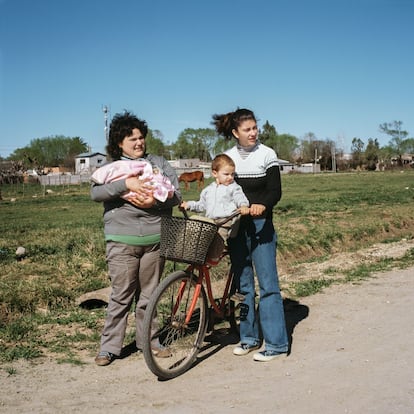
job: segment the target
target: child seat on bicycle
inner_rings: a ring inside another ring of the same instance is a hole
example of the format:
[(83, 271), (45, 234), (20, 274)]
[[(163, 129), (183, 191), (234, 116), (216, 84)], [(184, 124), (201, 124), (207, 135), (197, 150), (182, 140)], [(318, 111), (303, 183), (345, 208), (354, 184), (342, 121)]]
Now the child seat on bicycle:
[[(249, 214), (249, 202), (241, 187), (234, 181), (235, 165), (232, 159), (227, 154), (219, 154), (212, 160), (212, 174), (215, 180), (201, 192), (199, 201), (183, 201), (180, 208), (197, 212), (205, 212), (205, 217), (197, 217), (197, 219), (210, 219), (217, 224), (220, 222), (226, 222), (225, 218), (232, 216), (238, 209), (241, 215)], [(229, 237), (235, 237), (238, 227), (239, 217), (234, 217), (231, 222), (221, 225), (218, 232), (210, 247), (208, 254), (209, 261), (218, 262), (226, 242)]]

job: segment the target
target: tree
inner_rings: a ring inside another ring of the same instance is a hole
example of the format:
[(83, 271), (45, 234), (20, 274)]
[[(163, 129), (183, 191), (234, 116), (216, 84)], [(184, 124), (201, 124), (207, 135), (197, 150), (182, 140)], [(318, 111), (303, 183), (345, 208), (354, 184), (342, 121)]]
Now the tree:
[(145, 140), (146, 146), (146, 150), (149, 154), (150, 153), (163, 156), (168, 159), (168, 156), (166, 148), (163, 142), (163, 137), (162, 133), (158, 130), (151, 130), (149, 129)]
[(298, 138), (290, 134), (281, 134), (276, 137), (276, 142), (273, 148), (276, 152), (279, 158), (286, 160), (293, 160), (296, 152), (299, 147), (299, 142)]
[(333, 153), (335, 150), (335, 143), (331, 140), (327, 139), (324, 141), (318, 142), (319, 152), (319, 163), (321, 167), (321, 170), (333, 170)]
[(312, 162), (314, 163), (318, 162), (318, 147), (317, 142), (318, 142), (317, 138), (314, 133), (310, 132), (305, 134), (301, 142), (299, 149), (300, 154), (297, 161), (300, 163), (308, 163)]
[(365, 152), (365, 158), (367, 162), (367, 169), (373, 171), (375, 170), (379, 160), (380, 151), (380, 147), (377, 139), (374, 139), (370, 138), (366, 147)]
[(47, 167), (62, 166), (74, 170), (75, 162), (74, 160), (75, 156), (88, 150), (88, 145), (79, 137), (72, 138), (63, 136), (51, 136), (53, 137), (38, 138), (31, 141), (29, 145), (23, 148), (16, 149), (9, 157), (9, 160), (22, 161), (25, 167), (35, 169), (40, 173)]
[(384, 169), (388, 169), (392, 167), (392, 160), (394, 153), (395, 155), (393, 148), (391, 148), (388, 144), (387, 146), (381, 147), (379, 151), (379, 159)]
[(234, 146), (236, 142), (235, 139), (228, 140), (222, 137), (219, 137), (216, 141), (214, 146), (214, 150), (213, 151), (215, 155), (222, 153)]
[(260, 140), (263, 144), (273, 148), (273, 146), (275, 143), (278, 135), (275, 127), (272, 125), (266, 120), (265, 124), (264, 124), (262, 129), (259, 134), (259, 138)]
[(177, 140), (172, 146), (174, 153), (175, 157), (180, 159), (185, 158), (198, 158), (196, 146), (194, 141), (198, 138), (188, 130), (185, 130), (179, 134)]
[(291, 160), (294, 158), (294, 155), (299, 146), (298, 140), (295, 136), (288, 134), (278, 134), (275, 127), (266, 121), (261, 132), (260, 131), (259, 138), (260, 142), (274, 149), (280, 159)]
[(214, 130), (210, 129), (193, 129), (187, 128), (179, 134), (177, 141), (173, 144), (171, 146), (174, 152), (175, 158), (197, 158), (203, 161), (211, 161), (211, 153), (214, 149), (214, 140), (218, 137)]
[(414, 154), (414, 138), (409, 138), (404, 141), (404, 148), (405, 152), (410, 154)]
[(352, 140), (351, 150), (352, 154), (353, 166), (354, 168), (361, 167), (363, 167), (362, 166), (364, 162), (364, 149), (365, 145), (363, 141), (359, 138), (354, 137)]
[(215, 145), (219, 137), (215, 130), (211, 128), (203, 128), (201, 129), (197, 129), (196, 131), (204, 146), (207, 150), (209, 156), (207, 160), (211, 160), (217, 154), (215, 150)]
[(403, 121), (394, 121), (391, 123), (384, 123), (379, 126), (379, 130), (384, 133), (390, 136), (391, 138), (389, 145), (394, 151), (398, 159), (398, 163), (401, 167), (402, 163), (402, 156), (405, 151), (405, 144), (404, 142), (408, 135), (408, 131), (402, 130)]

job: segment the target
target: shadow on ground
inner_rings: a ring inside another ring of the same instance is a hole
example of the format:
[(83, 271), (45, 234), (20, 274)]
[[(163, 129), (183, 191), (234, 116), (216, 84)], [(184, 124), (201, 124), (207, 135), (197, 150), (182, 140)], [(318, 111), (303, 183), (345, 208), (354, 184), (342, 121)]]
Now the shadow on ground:
[(297, 301), (292, 299), (286, 298), (283, 303), (284, 307), (285, 316), (287, 332), (288, 336), (289, 344), (288, 356), (291, 352), (293, 341), (293, 333), (295, 328), (298, 323), (307, 318), (309, 314), (309, 310), (308, 306), (301, 304)]

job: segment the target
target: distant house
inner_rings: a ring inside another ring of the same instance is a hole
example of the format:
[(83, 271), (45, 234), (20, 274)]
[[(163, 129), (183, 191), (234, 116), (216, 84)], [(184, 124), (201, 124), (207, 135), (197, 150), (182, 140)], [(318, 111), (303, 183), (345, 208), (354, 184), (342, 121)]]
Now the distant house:
[(397, 165), (400, 161), (403, 166), (414, 166), (414, 154), (404, 153), (406, 154), (403, 154), (399, 157), (395, 156), (391, 158), (391, 164), (393, 165)]
[(74, 171), (67, 167), (58, 166), (60, 167), (44, 167), (42, 173), (45, 175), (49, 174), (50, 175), (55, 175), (72, 173)]
[(175, 171), (178, 176), (185, 172), (190, 172), (194, 171), (199, 170), (203, 171), (205, 178), (209, 178), (211, 174), (211, 162), (204, 162), (197, 158), (190, 159), (177, 159), (168, 161)]
[(278, 160), (280, 171), (283, 175), (283, 173), (288, 173), (294, 170), (294, 164), (288, 161), (282, 159), (278, 159)]
[(91, 174), (98, 168), (103, 165), (106, 161), (106, 155), (98, 152), (93, 153), (82, 153), (75, 157), (75, 174)]
[(321, 171), (320, 164), (318, 163), (305, 163), (295, 167), (295, 171), (297, 172), (304, 173), (320, 173)]
[(197, 158), (194, 158), (190, 159), (178, 159), (169, 161), (171, 165), (175, 168), (182, 169), (186, 168), (191, 169), (197, 169), (200, 165), (201, 161)]
[(280, 159), (279, 158), (279, 162), (280, 170), (281, 174), (294, 173), (294, 172), (301, 173), (319, 173), (321, 172), (320, 168), (320, 164), (308, 163), (300, 164), (300, 165), (292, 163), (292, 162)]

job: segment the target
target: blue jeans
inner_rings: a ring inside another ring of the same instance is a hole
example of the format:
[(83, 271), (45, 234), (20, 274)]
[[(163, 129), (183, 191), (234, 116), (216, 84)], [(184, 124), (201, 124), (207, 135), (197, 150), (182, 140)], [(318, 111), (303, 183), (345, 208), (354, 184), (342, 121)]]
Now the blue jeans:
[[(276, 254), (277, 238), (271, 219), (253, 219), (249, 217), (242, 217), (238, 234), (235, 238), (228, 240), (236, 287), (245, 298), (241, 305), (240, 314), (240, 342), (250, 345), (260, 345), (260, 326), (265, 344), (265, 350), (287, 353), (288, 349), (288, 342), (282, 296), (281, 298), (276, 262)], [(257, 277), (259, 289), (259, 304), (257, 313), (255, 303), (255, 288), (254, 269)]]

